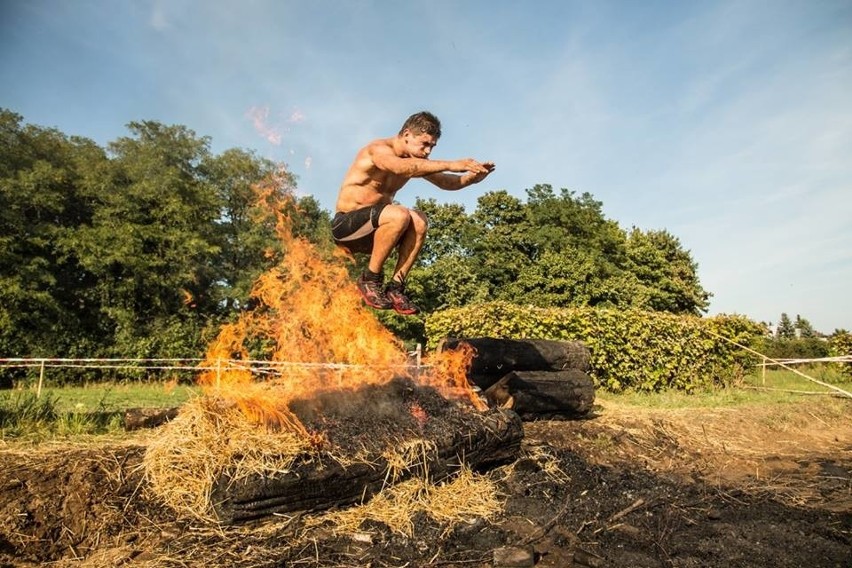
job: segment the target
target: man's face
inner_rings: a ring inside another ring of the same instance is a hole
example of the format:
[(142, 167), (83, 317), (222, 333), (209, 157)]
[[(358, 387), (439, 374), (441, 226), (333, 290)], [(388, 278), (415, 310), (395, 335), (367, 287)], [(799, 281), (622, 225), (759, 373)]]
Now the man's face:
[(432, 135), (424, 133), (414, 133), (407, 130), (403, 133), (403, 137), (408, 155), (417, 158), (427, 159), (438, 140)]

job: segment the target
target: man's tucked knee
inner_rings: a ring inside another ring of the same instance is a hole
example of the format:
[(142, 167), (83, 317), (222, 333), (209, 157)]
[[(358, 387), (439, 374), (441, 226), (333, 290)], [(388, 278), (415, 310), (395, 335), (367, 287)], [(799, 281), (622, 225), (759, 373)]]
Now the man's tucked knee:
[(412, 219), (408, 209), (401, 206), (387, 206), (382, 213), (381, 222), (387, 223), (399, 227), (403, 229), (407, 228)]
[(410, 210), (410, 214), (411, 222), (413, 229), (419, 234), (426, 234), (428, 227), (428, 220), (425, 214), (417, 210)]

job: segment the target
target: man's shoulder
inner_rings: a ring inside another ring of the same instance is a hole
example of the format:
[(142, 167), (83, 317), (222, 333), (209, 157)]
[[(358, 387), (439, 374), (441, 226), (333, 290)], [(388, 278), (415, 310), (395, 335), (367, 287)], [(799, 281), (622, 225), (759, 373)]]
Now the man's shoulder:
[(386, 151), (388, 150), (393, 151), (393, 138), (380, 138), (372, 141), (365, 145), (362, 151)]
[(367, 168), (371, 169), (376, 166), (376, 158), (383, 157), (394, 156), (396, 155), (392, 141), (392, 139), (387, 138), (383, 139), (377, 139), (370, 142), (359, 151), (356, 158), (356, 163), (362, 168)]

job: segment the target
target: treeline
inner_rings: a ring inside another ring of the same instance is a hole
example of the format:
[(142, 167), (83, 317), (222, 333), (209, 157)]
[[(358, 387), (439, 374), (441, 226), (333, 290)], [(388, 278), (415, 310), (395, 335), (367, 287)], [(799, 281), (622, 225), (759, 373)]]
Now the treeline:
[(578, 194), (565, 188), (558, 191), (543, 183), (528, 190), (525, 202), (504, 191), (489, 192), (479, 198), (475, 211), (468, 215), (460, 205), (418, 200), (417, 207), (428, 214), (429, 232), (421, 259), (411, 278), (423, 288), (420, 294), (428, 311), (486, 301), (500, 300), (543, 307), (580, 307), (631, 308), (680, 314), (699, 315), (707, 310), (710, 294), (700, 285), (695, 262), (676, 237), (664, 230), (643, 231), (637, 228), (626, 230), (604, 216), (601, 203), (587, 193)]
[[(830, 335), (826, 335), (814, 329), (810, 321), (798, 314), (793, 319), (785, 311), (780, 317), (773, 333), (768, 334), (765, 338), (762, 347), (761, 352), (771, 358), (778, 359), (813, 359), (848, 354), (850, 351), (843, 351), (845, 336), (850, 335), (845, 329), (837, 329)], [(771, 327), (770, 323), (767, 328)]]
[[(251, 282), (282, 252), (270, 220), (263, 218), (254, 203), (253, 183), (273, 178), (282, 192), (292, 193), (296, 180), (274, 163), (245, 150), (233, 149), (213, 155), (209, 140), (182, 126), (169, 126), (150, 121), (129, 123), (129, 134), (102, 147), (90, 140), (23, 123), (22, 117), (4, 109), (0, 113), (0, 357), (198, 357), (220, 324), (246, 306)], [(710, 294), (700, 285), (695, 262), (676, 237), (663, 230), (624, 229), (604, 216), (601, 203), (588, 194), (536, 184), (522, 201), (503, 190), (483, 194), (470, 214), (461, 205), (419, 200), (417, 204), (430, 218), (430, 232), (421, 259), (410, 276), (408, 287), (426, 313), (495, 300), (545, 307), (597, 306), (697, 315), (706, 311)], [(329, 214), (312, 197), (296, 201), (296, 233), (330, 249)], [(383, 312), (380, 317), (405, 340), (424, 340), (424, 318), (401, 318)]]
[[(0, 108), (0, 357), (198, 357), (219, 324), (245, 305), (252, 281), (269, 264), (269, 252), (279, 248), (273, 225), (260, 219), (251, 185), (272, 175), (283, 191), (290, 191), (295, 181), (276, 164), (243, 150), (233, 149), (214, 156), (207, 139), (182, 126), (170, 126), (148, 121), (128, 124), (129, 134), (102, 148), (89, 139), (66, 135), (56, 130), (23, 124), (20, 115)], [(297, 229), (310, 237), (327, 231), (328, 216), (311, 197), (300, 199)]]

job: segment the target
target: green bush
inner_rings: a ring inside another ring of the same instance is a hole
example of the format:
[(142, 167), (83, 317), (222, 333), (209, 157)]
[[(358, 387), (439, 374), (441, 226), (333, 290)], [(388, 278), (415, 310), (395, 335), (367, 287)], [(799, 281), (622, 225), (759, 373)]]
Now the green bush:
[[(833, 334), (829, 341), (830, 353), (833, 356), (852, 356), (852, 333), (843, 331)], [(847, 378), (852, 379), (852, 363), (838, 363), (841, 373)]]
[(581, 341), (589, 348), (591, 355), (591, 376), (599, 386), (612, 391), (626, 390), (655, 391), (672, 388), (688, 391), (713, 385), (726, 385), (741, 377), (743, 369), (756, 363), (759, 358), (734, 344), (754, 348), (766, 331), (763, 326), (742, 316), (728, 315), (705, 318), (635, 310), (596, 309), (587, 307), (569, 308), (540, 308), (516, 305), (504, 302), (492, 303), (450, 309), (432, 314), (426, 321), (427, 347), (434, 348), (444, 337), (481, 337), (571, 340)]
[(766, 337), (763, 341), (760, 351), (768, 357), (775, 359), (808, 359), (829, 357), (830, 347), (828, 342), (820, 338), (813, 337), (805, 338), (792, 338), (794, 339)]

